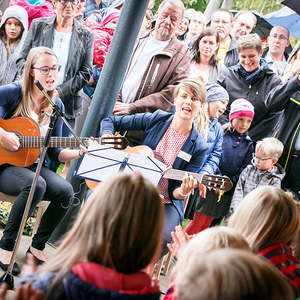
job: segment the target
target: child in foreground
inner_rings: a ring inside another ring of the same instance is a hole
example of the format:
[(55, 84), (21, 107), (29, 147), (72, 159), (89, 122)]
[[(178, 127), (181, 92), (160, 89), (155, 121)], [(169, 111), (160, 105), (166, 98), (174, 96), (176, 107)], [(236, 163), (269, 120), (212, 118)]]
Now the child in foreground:
[(158, 300), (160, 296), (159, 287), (151, 281), (151, 277), (143, 270), (156, 261), (161, 251), (161, 246), (163, 226), (163, 208), (159, 194), (156, 188), (142, 177), (138, 172), (131, 175), (122, 175), (102, 183), (97, 187), (89, 198), (72, 228), (60, 245), (55, 255), (41, 268), (39, 272), (21, 280), (21, 284), (31, 281), (33, 289), (42, 291), (45, 295), (45, 299), (141, 299)]
[(259, 186), (271, 185), (275, 187), (280, 188), (281, 186), (281, 182), (285, 174), (283, 168), (277, 163), (283, 151), (284, 146), (277, 138), (269, 137), (257, 142), (254, 157), (252, 163), (246, 167), (243, 171), (240, 176), (234, 192), (230, 208), (230, 215), (234, 212), (247, 194)]
[[(189, 260), (176, 278), (175, 283), (175, 291), (177, 295), (177, 300), (245, 300), (249, 299), (254, 300), (290, 300), (295, 299), (291, 289), (280, 273), (276, 271), (273, 267), (250, 252), (234, 249), (218, 249), (202, 254), (200, 259), (197, 251), (191, 251), (191, 255)], [(186, 251), (191, 250), (187, 247)], [(181, 257), (178, 262), (180, 264)]]
[(299, 239), (300, 217), (299, 208), (297, 202), (293, 199), (292, 195), (278, 188), (267, 186), (259, 187), (249, 193), (241, 203), (234, 214), (229, 219), (228, 226), (234, 229), (246, 238), (252, 251), (258, 254), (273, 265), (284, 275), (294, 291), (296, 297), (300, 297), (300, 260), (295, 257), (293, 250), (299, 253)]
[(173, 270), (171, 276), (171, 282), (170, 287), (163, 300), (174, 300), (178, 299), (174, 290), (174, 283), (177, 277), (185, 268), (187, 264), (191, 263), (190, 258), (193, 257), (197, 257), (202, 259), (202, 255), (213, 250), (224, 248), (232, 248), (250, 251), (249, 245), (243, 237), (237, 232), (231, 228), (220, 226), (210, 228), (205, 230), (194, 236), (192, 241), (185, 231), (180, 226), (176, 226), (176, 231), (172, 233), (173, 243), (168, 245), (169, 249), (173, 255), (177, 257), (178, 261)]

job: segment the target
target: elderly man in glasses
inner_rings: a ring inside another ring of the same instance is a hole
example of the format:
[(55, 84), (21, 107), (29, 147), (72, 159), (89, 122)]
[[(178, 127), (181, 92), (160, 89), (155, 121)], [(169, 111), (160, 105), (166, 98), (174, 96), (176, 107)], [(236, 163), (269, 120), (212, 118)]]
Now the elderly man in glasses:
[[(54, 50), (58, 58), (60, 67), (58, 84), (55, 92), (57, 96), (61, 98), (65, 106), (66, 117), (73, 127), (75, 124), (75, 117), (79, 114), (81, 107), (81, 99), (78, 93), (89, 78), (92, 67), (92, 33), (75, 19), (76, 14), (78, 11), (79, 0), (54, 0), (53, 3), (56, 15), (48, 18), (40, 18), (33, 21), (18, 60), (18, 65), (21, 69), (24, 63), (30, 49), (39, 46), (45, 46)], [(63, 126), (63, 135), (67, 137), (70, 133), (68, 128)]]

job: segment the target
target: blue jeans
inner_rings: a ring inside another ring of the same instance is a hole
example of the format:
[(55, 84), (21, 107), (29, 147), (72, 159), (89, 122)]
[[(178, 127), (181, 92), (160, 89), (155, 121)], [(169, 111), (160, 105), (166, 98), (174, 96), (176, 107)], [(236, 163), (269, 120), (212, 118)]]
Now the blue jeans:
[(164, 238), (163, 253), (163, 255), (167, 253), (168, 249), (166, 245), (168, 243), (172, 242), (171, 232), (174, 231), (175, 231), (175, 227), (181, 223), (180, 216), (177, 209), (176, 208), (173, 204), (164, 204), (165, 216)]
[(284, 189), (290, 190), (294, 193), (295, 197), (296, 200), (300, 201), (300, 193), (299, 195), (300, 187), (300, 157), (291, 157), (287, 168), (285, 177), (284, 177), (282, 185)]
[[(47, 168), (43, 166), (41, 172), (33, 198), (29, 213), (30, 216), (38, 203), (42, 200), (52, 201), (43, 216), (37, 232), (34, 236), (32, 242), (32, 246), (37, 249), (43, 250), (48, 239), (55, 228), (64, 216), (73, 198), (74, 194), (71, 184), (64, 179)], [(25, 168), (8, 165), (4, 166), (0, 169), (0, 191), (8, 195), (17, 196), (16, 200), (13, 205), (10, 213), (8, 221), (0, 241), (0, 248), (10, 251), (12, 251), (25, 207), (37, 164)]]

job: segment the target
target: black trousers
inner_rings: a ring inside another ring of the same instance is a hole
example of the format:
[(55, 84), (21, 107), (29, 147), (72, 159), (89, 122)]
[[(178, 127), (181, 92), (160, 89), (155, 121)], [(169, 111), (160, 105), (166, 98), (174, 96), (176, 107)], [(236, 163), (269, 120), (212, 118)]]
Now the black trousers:
[(284, 189), (290, 190), (291, 191), (295, 194), (295, 198), (299, 201), (300, 201), (300, 197), (299, 193), (300, 189), (300, 157), (291, 157), (287, 168), (285, 177), (284, 177), (282, 185)]
[[(43, 216), (37, 232), (34, 236), (32, 242), (32, 246), (37, 249), (43, 250), (48, 239), (55, 228), (64, 216), (74, 196), (72, 185), (63, 178), (47, 168), (43, 166), (37, 184), (29, 214), (30, 216), (38, 203), (42, 200), (52, 201)], [(10, 213), (8, 221), (0, 241), (0, 248), (10, 251), (12, 251), (14, 246), (15, 241), (27, 200), (37, 164), (31, 166), (26, 168), (7, 165), (1, 167), (0, 172), (0, 191), (8, 195), (17, 196), (16, 200), (13, 205)]]

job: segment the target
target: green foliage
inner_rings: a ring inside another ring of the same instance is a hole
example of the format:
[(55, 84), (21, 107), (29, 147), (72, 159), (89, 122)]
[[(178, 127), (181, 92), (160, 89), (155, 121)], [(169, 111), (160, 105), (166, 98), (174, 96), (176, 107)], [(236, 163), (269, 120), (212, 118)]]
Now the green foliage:
[(279, 9), (283, 7), (281, 4), (281, 0), (254, 0), (250, 1), (238, 0), (234, 0), (234, 5), (233, 9), (240, 10), (245, 9), (250, 10), (254, 10), (258, 12), (263, 15)]
[[(239, 10), (244, 9), (251, 10), (255, 10), (260, 13), (262, 14), (266, 14), (279, 9), (283, 7), (281, 4), (281, 0), (253, 0), (249, 1), (241, 0), (233, 0), (233, 9)], [(196, 10), (200, 11), (204, 11), (209, 1), (210, 0), (182, 0), (184, 3), (186, 8), (193, 8)], [(154, 11), (156, 11), (159, 5), (162, 1), (163, 0), (155, 0), (155, 4)]]
[[(205, 9), (209, 0), (182, 0), (186, 8), (194, 8), (196, 10), (204, 12)], [(162, 1), (163, 0), (155, 0), (155, 3), (153, 11), (156, 12), (159, 5)]]
[[(12, 206), (11, 203), (3, 202), (1, 202), (0, 207), (0, 225), (4, 225), (5, 226), (8, 220), (9, 215), (11, 207)], [(33, 231), (33, 227), (36, 220), (36, 209), (34, 213), (31, 217), (27, 219), (23, 233), (24, 235), (31, 236)]]

